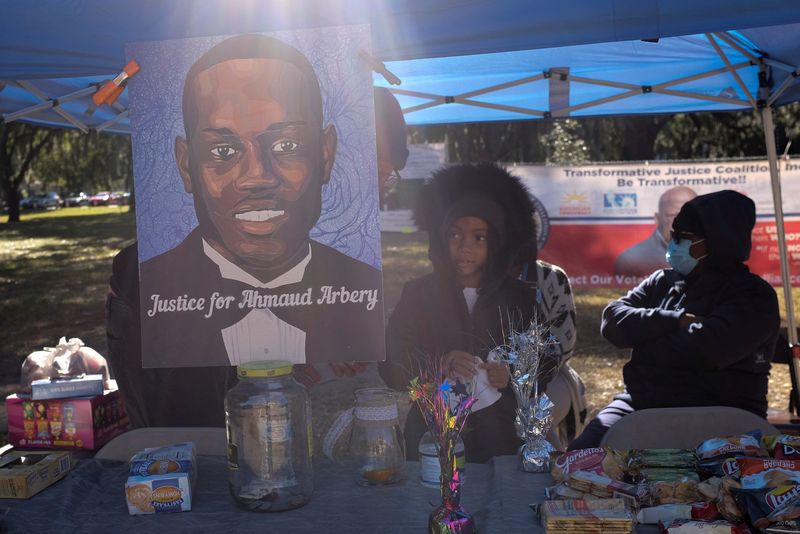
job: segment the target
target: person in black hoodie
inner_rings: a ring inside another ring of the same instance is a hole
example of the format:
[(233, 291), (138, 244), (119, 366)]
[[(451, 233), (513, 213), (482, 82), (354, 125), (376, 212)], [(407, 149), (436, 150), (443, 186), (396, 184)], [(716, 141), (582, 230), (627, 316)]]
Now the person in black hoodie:
[(766, 418), (768, 376), (780, 325), (777, 297), (773, 288), (744, 265), (750, 254), (752, 232), (756, 215), (754, 201), (737, 192), (725, 190), (699, 196), (683, 205), (672, 226), (672, 237), (667, 250), (667, 260), (673, 269), (657, 270), (624, 297), (609, 304), (603, 312), (601, 334), (619, 348), (632, 348), (631, 359), (623, 371), (626, 394), (620, 395), (589, 424), (583, 434), (570, 444), (570, 450), (597, 446), (609, 426), (634, 409), (721, 405), (741, 408)]
[[(522, 330), (533, 317), (535, 298), (528, 285), (507, 274), (519, 248), (534, 236), (533, 207), (525, 187), (505, 170), (494, 164), (461, 164), (438, 170), (420, 195), (421, 203), (415, 214), (417, 224), (429, 234), (429, 254), (433, 267), (432, 273), (405, 283), (399, 302), (389, 318), (387, 329), (387, 360), (380, 368), (383, 379), (392, 388), (406, 391), (410, 379), (417, 375), (421, 359), (441, 357), (443, 366), (456, 376), (471, 380), (485, 368), (489, 385), (499, 391), (496, 402), (470, 414), (464, 436), (466, 461), (484, 462), (496, 455), (515, 454), (521, 442), (515, 434), (514, 422), (516, 402), (508, 384), (509, 372), (505, 363), (486, 361), (490, 351), (503, 342), (505, 336), (513, 330)], [(405, 427), (406, 451), (408, 459), (416, 459), (418, 443), (426, 428), (418, 409), (412, 408)]]

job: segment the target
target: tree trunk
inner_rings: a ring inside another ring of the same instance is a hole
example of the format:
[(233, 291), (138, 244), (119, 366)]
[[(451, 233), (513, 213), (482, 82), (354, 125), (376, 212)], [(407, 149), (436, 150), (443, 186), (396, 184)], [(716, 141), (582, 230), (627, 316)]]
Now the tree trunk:
[(13, 183), (12, 172), (12, 164), (11, 159), (13, 154), (11, 145), (9, 125), (2, 122), (0, 125), (0, 188), (2, 188), (8, 207), (8, 222), (11, 223), (19, 222), (19, 196), (18, 187)]
[(17, 188), (9, 187), (5, 187), (6, 183), (4, 181), (3, 186), (4, 196), (7, 202), (8, 212), (8, 223), (15, 223), (20, 221), (20, 208), (19, 204), (20, 200), (19, 190)]
[(19, 189), (33, 161), (50, 142), (54, 135), (55, 130), (50, 129), (37, 140), (37, 130), (29, 125), (15, 123), (9, 124), (1, 123), (0, 128), (0, 184), (9, 203), (9, 223), (16, 223), (20, 221), (19, 210)]

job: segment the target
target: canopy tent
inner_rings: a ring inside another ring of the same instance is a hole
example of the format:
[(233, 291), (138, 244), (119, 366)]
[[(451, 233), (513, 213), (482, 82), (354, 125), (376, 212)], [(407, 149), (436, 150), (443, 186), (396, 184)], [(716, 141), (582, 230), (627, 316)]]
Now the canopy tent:
[[(93, 107), (89, 98), (98, 83), (114, 77), (124, 67), (124, 43), (369, 22), (372, 28), (372, 55), (403, 82), (395, 88), (410, 124), (505, 120), (610, 114), (630, 114), (755, 109), (762, 113), (773, 187), (790, 341), (797, 343), (789, 280), (776, 149), (772, 123), (772, 106), (800, 100), (800, 84), (793, 83), (800, 73), (800, 5), (782, 0), (574, 0), (556, 3), (549, 0), (259, 0), (43, 0), (35, 3), (7, 2), (1, 6), (7, 24), (0, 36), (0, 117), (5, 121), (17, 120), (118, 133), (128, 132), (126, 93), (112, 106)], [(382, 76), (376, 76), (376, 84), (390, 85)]]
[[(0, 111), (5, 121), (23, 119), (40, 123), (120, 133), (128, 132), (125, 94), (114, 107), (93, 108), (87, 96), (94, 84), (116, 75), (125, 63), (124, 43), (302, 27), (364, 23), (372, 24), (373, 56), (380, 61), (394, 61), (390, 67), (403, 81), (402, 90), (432, 95), (444, 102), (464, 94), (464, 86), (483, 92), (462, 97), (505, 107), (507, 113), (476, 113), (477, 106), (449, 105), (407, 115), (411, 124), (481, 120), (510, 120), (564, 114), (564, 98), (572, 97), (572, 106), (585, 104), (593, 95), (612, 97), (615, 91), (634, 91), (645, 85), (658, 90), (658, 84), (725, 67), (714, 46), (700, 38), (672, 40), (667, 37), (752, 28), (800, 22), (800, 9), (782, 0), (574, 0), (558, 3), (541, 0), (445, 0), (431, 3), (421, 0), (319, 0), (291, 1), (117, 0), (78, 0), (71, 2), (46, 0), (34, 3), (5, 3), (2, 13), (10, 23), (0, 36)], [(582, 110), (567, 110), (572, 115), (598, 113), (643, 113), (713, 109), (744, 109), (744, 96), (728, 74), (665, 87), (657, 94), (684, 89), (732, 100), (715, 104), (675, 96), (674, 103), (653, 106), (654, 97), (617, 100)], [(742, 43), (747, 50), (763, 50), (786, 65), (798, 65), (797, 28), (743, 31), (752, 44)], [(555, 111), (543, 105), (548, 102), (548, 88), (562, 77), (542, 78), (557, 68), (567, 68), (572, 75), (571, 94), (562, 93), (554, 101)], [(728, 52), (740, 69), (744, 57), (722, 38), (716, 38), (717, 46)], [(526, 78), (536, 78), (501, 91), (485, 89)], [(753, 66), (743, 75), (752, 93), (757, 82)], [(574, 77), (609, 81), (619, 85), (586, 85)], [(800, 88), (785, 94), (779, 104), (800, 97)], [(408, 97), (414, 108), (431, 100)], [(790, 75), (777, 70), (773, 76), (778, 83)], [(403, 65), (405, 59), (440, 58)], [(657, 43), (642, 43), (639, 39), (661, 40)], [(534, 107), (534, 113), (514, 111)]]

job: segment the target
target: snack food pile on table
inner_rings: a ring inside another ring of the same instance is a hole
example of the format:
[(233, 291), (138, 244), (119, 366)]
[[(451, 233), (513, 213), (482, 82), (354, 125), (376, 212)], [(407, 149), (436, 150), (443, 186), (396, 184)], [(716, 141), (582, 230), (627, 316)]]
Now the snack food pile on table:
[(129, 423), (115, 381), (110, 379), (105, 358), (76, 338), (69, 339), (61, 338), (56, 346), (33, 352), (22, 363), (20, 391), (6, 398), (9, 440), (15, 447), (45, 449), (77, 449), (94, 450), (128, 429)]
[(576, 450), (562, 454), (554, 461), (551, 473), (556, 485), (546, 489), (547, 501), (538, 507), (541, 520), (548, 533), (571, 532), (632, 532), (636, 523), (658, 524), (664, 534), (721, 533), (727, 534), (800, 532), (800, 437), (787, 435), (762, 436), (754, 433), (706, 440), (695, 449), (665, 449), (621, 451), (602, 448)]

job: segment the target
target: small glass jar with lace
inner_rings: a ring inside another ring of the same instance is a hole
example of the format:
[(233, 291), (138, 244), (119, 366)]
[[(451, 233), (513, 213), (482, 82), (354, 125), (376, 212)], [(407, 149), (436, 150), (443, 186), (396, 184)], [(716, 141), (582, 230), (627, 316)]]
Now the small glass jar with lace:
[(356, 477), (356, 482), (361, 485), (381, 485), (397, 483), (405, 479), (405, 460), (404, 439), (398, 418), (397, 397), (394, 391), (384, 388), (365, 388), (356, 391), (352, 426), (345, 462), (353, 467)]

